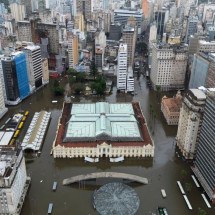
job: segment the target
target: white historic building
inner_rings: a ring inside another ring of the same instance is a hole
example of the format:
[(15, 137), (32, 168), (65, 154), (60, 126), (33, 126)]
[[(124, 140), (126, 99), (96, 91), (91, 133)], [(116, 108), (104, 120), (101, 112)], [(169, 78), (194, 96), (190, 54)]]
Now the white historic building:
[(174, 89), (182, 89), (184, 88), (184, 84), (187, 64), (188, 56), (187, 48), (185, 47), (178, 46), (174, 46), (167, 44), (161, 45), (154, 43), (152, 45), (152, 58), (151, 69), (150, 78), (152, 82), (153, 87), (155, 90), (157, 86), (160, 86), (160, 89), (163, 91)]
[(186, 159), (193, 159), (195, 155), (196, 147), (196, 146), (198, 142), (199, 130), (201, 125), (204, 108), (206, 99), (206, 96), (201, 90), (197, 89), (192, 89), (190, 90), (189, 90), (184, 99), (182, 103), (182, 107), (180, 111), (180, 114), (178, 128), (176, 139), (177, 145)]
[[(71, 108), (67, 108), (69, 104), (65, 104), (62, 115), (59, 121), (57, 134), (53, 146), (52, 153), (55, 158), (60, 158), (91, 157), (118, 157), (122, 156), (127, 157), (154, 157), (154, 144), (148, 130), (147, 125), (140, 109), (139, 103), (121, 103), (111, 104), (104, 102), (97, 102), (99, 103), (87, 104), (73, 104)], [(71, 111), (69, 115), (69, 110)]]
[(8, 148), (1, 147), (0, 150), (0, 214), (20, 214), (22, 205), (30, 183), (30, 179), (31, 178), (27, 177), (26, 171), (25, 160), (23, 155), (22, 150), (18, 149), (18, 150), (13, 147), (6, 147)]

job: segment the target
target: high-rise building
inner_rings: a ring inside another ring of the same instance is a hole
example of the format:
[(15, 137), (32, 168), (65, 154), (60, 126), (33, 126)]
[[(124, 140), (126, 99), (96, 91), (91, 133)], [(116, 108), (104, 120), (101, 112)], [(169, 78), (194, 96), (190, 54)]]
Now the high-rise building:
[(196, 149), (199, 139), (199, 131), (201, 126), (204, 109), (206, 98), (206, 96), (201, 90), (197, 89), (193, 89), (189, 90), (187, 94), (186, 94), (182, 103), (182, 107), (180, 111), (180, 115), (179, 119), (177, 135), (176, 137), (177, 145), (182, 153), (183, 156), (187, 159), (192, 159), (195, 157)]
[(25, 47), (23, 51), (25, 52), (27, 61), (27, 68), (29, 83), (31, 87), (31, 91), (38, 87), (42, 86), (42, 70), (41, 55), (41, 51), (40, 46), (31, 45), (27, 45), (29, 46)]
[(116, 9), (118, 10), (114, 10), (114, 23), (118, 22), (123, 26), (125, 26), (127, 24), (128, 18), (133, 17), (135, 18), (137, 25), (136, 23), (137, 28), (137, 32), (139, 35), (142, 31), (143, 27), (143, 18), (144, 20), (143, 12), (140, 10), (136, 10), (120, 9)]
[[(8, 108), (5, 107), (4, 92), (5, 88), (4, 90), (4, 83), (3, 85), (2, 80), (0, 77), (0, 119), (2, 118), (4, 114), (8, 111)], [(2, 72), (2, 67), (1, 58), (0, 61), (0, 75), (1, 75), (3, 71)]]
[(159, 44), (153, 43), (152, 46), (152, 57), (151, 70), (150, 77), (154, 89), (160, 88), (160, 90), (164, 91), (172, 89), (183, 89), (184, 87), (185, 78), (188, 56), (187, 47), (183, 46), (179, 46), (166, 44)]
[(28, 81), (27, 68), (26, 57), (24, 52), (22, 52), (18, 51), (13, 53), (8, 57), (4, 57), (2, 60), (2, 64), (4, 80), (6, 95), (6, 104), (13, 105), (14, 105), (18, 104), (21, 100), (25, 98), (30, 94), (30, 90)]
[(148, 0), (142, 0), (142, 10), (145, 18), (148, 18), (149, 8), (149, 4)]
[(197, 31), (198, 17), (194, 16), (192, 16), (188, 18), (187, 23), (186, 35), (185, 40), (186, 43), (189, 44), (189, 40), (190, 36), (195, 34)]
[(124, 90), (124, 91), (126, 90), (126, 86), (127, 70), (127, 44), (120, 43), (122, 44), (119, 45), (118, 55), (118, 59), (117, 72), (117, 89), (120, 90)]
[(78, 37), (77, 35), (72, 33), (68, 33), (68, 54), (69, 64), (69, 68), (74, 68), (78, 63), (79, 58), (78, 47)]
[[(84, 19), (87, 20), (87, 19), (91, 19), (92, 7), (92, 0), (74, 0), (72, 1), (76, 1), (76, 14), (79, 14), (80, 13), (84, 15)], [(74, 9), (75, 11), (75, 8)]]
[(129, 66), (133, 66), (134, 61), (134, 57), (136, 41), (136, 28), (134, 27), (129, 26), (131, 25), (126, 25), (124, 29), (123, 30), (122, 38), (123, 42), (123, 43), (127, 44), (127, 52), (128, 56), (127, 65)]
[(49, 73), (48, 66), (48, 62), (47, 58), (42, 58), (42, 66), (43, 80), (43, 84), (48, 84), (49, 82)]
[(215, 78), (214, 80), (215, 74), (215, 53), (211, 53), (199, 52), (200, 53), (194, 54), (194, 56), (191, 71), (190, 81), (189, 84), (189, 88), (198, 88), (202, 86), (209, 88), (215, 88)]
[(214, 141), (215, 127), (214, 128), (215, 120), (215, 93), (214, 89), (213, 91), (208, 90), (208, 92), (206, 92), (207, 97), (205, 106), (203, 119), (199, 137), (199, 142), (198, 144), (196, 156), (193, 169), (194, 172), (213, 204), (215, 204), (215, 175), (214, 177), (215, 171), (214, 173), (215, 167), (215, 159), (214, 154), (215, 146)]
[(17, 23), (17, 28), (18, 36), (18, 40), (21, 41), (32, 42), (31, 24), (30, 21), (20, 21), (18, 22)]
[(20, 214), (21, 210), (27, 191), (30, 184), (30, 177), (27, 176), (26, 172), (25, 159), (23, 155), (22, 150), (14, 148), (15, 147), (1, 147), (0, 150), (0, 206), (0, 214)]

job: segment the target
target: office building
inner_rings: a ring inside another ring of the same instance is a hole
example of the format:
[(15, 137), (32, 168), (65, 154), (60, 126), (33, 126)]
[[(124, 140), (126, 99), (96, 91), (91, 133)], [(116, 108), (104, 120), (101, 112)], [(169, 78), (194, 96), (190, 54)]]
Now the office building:
[(187, 21), (187, 26), (186, 30), (185, 43), (189, 44), (189, 40), (190, 36), (195, 34), (197, 32), (198, 18), (199, 17), (194, 16), (190, 16)]
[(119, 22), (117, 23), (111, 24), (110, 26), (110, 30), (109, 34), (108, 39), (111, 40), (119, 41), (121, 38), (122, 30), (122, 26)]
[(143, 28), (143, 22), (144, 18), (143, 14), (141, 10), (136, 10), (120, 9), (116, 9), (118, 10), (114, 10), (114, 23), (119, 22), (123, 27), (127, 24), (128, 18), (133, 17), (135, 18), (137, 25), (137, 33), (140, 34), (142, 32)]
[(0, 214), (20, 214), (21, 210), (28, 188), (30, 184), (30, 177), (27, 176), (25, 163), (25, 159), (23, 155), (22, 150), (14, 148), (15, 147), (5, 147), (1, 146), (0, 149)]
[(176, 139), (177, 145), (179, 148), (183, 156), (187, 159), (193, 159), (195, 156), (197, 145), (199, 141), (199, 132), (202, 122), (202, 120), (206, 98), (206, 97), (205, 93), (198, 89), (192, 89), (190, 90), (189, 90), (187, 94), (186, 94), (182, 103), (182, 107), (180, 111), (180, 114), (178, 128)]
[(126, 88), (127, 71), (127, 44), (125, 44), (121, 43), (119, 46), (118, 54), (118, 58), (117, 73), (117, 89), (120, 90), (124, 90), (125, 92)]
[(164, 96), (161, 101), (161, 110), (163, 114), (164, 118), (165, 118), (168, 125), (178, 125), (180, 113), (180, 109), (182, 105), (182, 97), (180, 91), (178, 91), (176, 95), (172, 98), (168, 98), (167, 96)]
[(185, 78), (188, 56), (187, 46), (174, 45), (164, 44), (159, 44), (153, 43), (152, 46), (152, 58), (151, 69), (150, 78), (152, 82), (153, 87), (156, 91), (158, 85), (161, 91), (166, 91), (172, 89), (183, 89), (184, 87)]
[(52, 150), (54, 158), (71, 158), (86, 157), (99, 158), (104, 156), (109, 158), (114, 157), (154, 157), (154, 144), (147, 127), (147, 124), (141, 110), (140, 104), (138, 102), (130, 103), (122, 103), (110, 104), (106, 102), (96, 102), (98, 103), (84, 104), (77, 104), (65, 103), (64, 106), (58, 129)]
[(42, 62), (41, 60), (42, 66), (42, 70), (43, 80), (43, 84), (48, 84), (49, 82), (49, 76), (48, 63), (48, 59), (46, 58), (42, 58)]
[(79, 13), (83, 14), (85, 20), (90, 19), (91, 19), (91, 14), (93, 9), (92, 4), (92, 0), (74, 0), (72, 1), (76, 1), (76, 8), (74, 8), (75, 12), (76, 10), (75, 15), (77, 14), (81, 14)]
[(41, 86), (42, 86), (43, 81), (42, 80), (43, 75), (42, 74), (42, 70), (41, 55), (41, 51), (40, 46), (33, 45), (29, 45), (25, 47), (23, 51), (25, 52), (27, 61), (27, 67), (29, 83), (31, 87), (31, 91)]
[[(5, 88), (4, 90), (4, 86), (0, 77), (0, 120), (8, 110), (9, 109), (5, 107), (4, 92)], [(2, 66), (1, 61), (0, 59), (0, 73), (2, 72), (1, 69), (2, 71)]]
[(215, 167), (215, 159), (214, 154), (215, 146), (214, 142), (215, 126), (214, 128), (215, 120), (215, 92), (213, 88), (213, 91), (208, 90), (207, 94), (206, 105), (205, 103), (204, 114), (202, 124), (199, 136), (199, 141), (196, 156), (194, 163), (193, 171), (197, 177), (208, 196), (212, 202), (214, 205), (215, 203), (215, 175), (214, 177), (215, 171), (214, 173)]
[(133, 70), (131, 66), (129, 68), (128, 66), (127, 79), (127, 86), (125, 87), (127, 87), (126, 91), (129, 92), (134, 92), (134, 81)]
[(72, 33), (68, 33), (68, 56), (69, 64), (69, 68), (75, 68), (75, 65), (79, 64), (78, 63), (79, 58), (78, 47), (78, 37), (77, 35)]
[(127, 63), (128, 67), (131, 66), (133, 66), (134, 62), (135, 47), (136, 43), (136, 28), (132, 26), (128, 25), (127, 24), (123, 30), (122, 37), (123, 43), (127, 44), (127, 54), (128, 58), (127, 59)]
[(19, 21), (17, 22), (17, 26), (18, 40), (21, 41), (32, 42), (32, 38), (31, 25), (30, 21)]
[(19, 52), (14, 52), (8, 57), (4, 57), (2, 60), (2, 64), (4, 80), (6, 95), (6, 101), (5, 99), (6, 104), (11, 105), (17, 105), (20, 101), (30, 95), (30, 91), (28, 77), (27, 70), (27, 66), (25, 53), (23, 52), (17, 51)]

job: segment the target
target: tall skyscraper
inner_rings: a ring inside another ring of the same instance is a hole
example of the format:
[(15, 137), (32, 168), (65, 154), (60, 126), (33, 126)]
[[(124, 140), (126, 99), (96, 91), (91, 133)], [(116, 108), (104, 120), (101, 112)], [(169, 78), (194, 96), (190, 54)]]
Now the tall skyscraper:
[(10, 105), (14, 105), (18, 104), (21, 100), (25, 98), (30, 94), (30, 90), (28, 80), (27, 70), (26, 57), (24, 52), (14, 52), (8, 57), (3, 58), (2, 60), (2, 64), (4, 79), (6, 94), (6, 103)]
[(136, 28), (132, 26), (128, 25), (127, 24), (123, 30), (122, 37), (123, 43), (127, 44), (127, 48), (128, 58), (127, 65), (129, 66), (133, 66), (134, 61), (134, 57), (136, 41)]
[[(79, 14), (80, 13), (84, 15), (84, 19), (87, 20), (87, 19), (91, 19), (91, 13), (93, 8), (92, 5), (92, 0), (74, 0), (72, 1), (76, 1), (76, 10), (75, 14)], [(75, 8), (74, 9), (75, 11)]]
[(196, 145), (198, 144), (199, 132), (201, 125), (204, 109), (205, 104), (206, 96), (201, 90), (197, 89), (190, 89), (184, 98), (180, 112), (177, 135), (176, 138), (177, 145), (181, 151), (183, 156), (187, 159), (193, 159), (195, 155), (196, 151)]
[(31, 25), (30, 21), (19, 21), (18, 23), (17, 21), (18, 39), (20, 41), (32, 42), (32, 36)]
[(195, 34), (197, 31), (198, 17), (192, 16), (188, 18), (187, 25), (186, 34), (185, 41), (188, 45), (189, 44), (189, 40), (190, 36)]
[(118, 54), (118, 58), (117, 73), (117, 89), (120, 90), (126, 90), (126, 85), (127, 69), (127, 44), (125, 44), (121, 43), (119, 46)]
[(149, 12), (149, 4), (148, 0), (142, 0), (142, 10), (145, 18), (148, 18)]
[(23, 49), (26, 55), (27, 63), (27, 69), (29, 82), (32, 90), (41, 86), (42, 86), (42, 70), (41, 55), (41, 51), (40, 46), (30, 45), (29, 45)]
[[(4, 89), (5, 91), (4, 87), (4, 83), (3, 85), (2, 81), (0, 77), (0, 119), (2, 118), (4, 114), (8, 111), (8, 108), (5, 107), (4, 94)], [(2, 70), (2, 66), (1, 59), (0, 60), (0, 76), (3, 71)]]
[(75, 34), (69, 32), (68, 35), (68, 54), (69, 64), (69, 68), (74, 68), (76, 64), (78, 64), (79, 57), (78, 48), (78, 36)]
[(193, 170), (195, 174), (199, 180), (202, 186), (213, 203), (215, 203), (215, 158), (214, 154), (215, 150), (215, 138), (214, 140), (215, 129), (214, 124), (215, 126), (215, 92), (209, 90), (206, 94), (208, 95), (207, 96), (204, 113), (202, 124), (202, 126), (200, 132), (199, 142), (197, 150), (196, 157), (194, 164)]

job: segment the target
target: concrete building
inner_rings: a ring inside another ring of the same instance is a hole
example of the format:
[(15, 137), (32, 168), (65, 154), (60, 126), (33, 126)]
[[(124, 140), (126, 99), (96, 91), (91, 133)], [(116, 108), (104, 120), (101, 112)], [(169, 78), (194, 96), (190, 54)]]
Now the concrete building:
[(9, 105), (17, 105), (23, 99), (29, 96), (30, 92), (28, 76), (27, 71), (27, 66), (25, 53), (23, 52), (17, 51), (19, 52), (14, 52), (8, 57), (4, 57), (2, 60), (2, 64), (4, 80), (6, 94), (6, 98), (5, 103)]
[(42, 66), (42, 71), (43, 81), (43, 85), (50, 83), (49, 82), (49, 76), (48, 63), (48, 59), (46, 58), (42, 58), (42, 62), (41, 60)]
[(180, 113), (180, 109), (182, 105), (182, 97), (180, 92), (179, 90), (175, 97), (171, 98), (164, 96), (161, 101), (161, 110), (165, 118), (168, 125), (178, 125)]
[(188, 18), (186, 32), (185, 43), (189, 44), (189, 40), (190, 36), (195, 34), (197, 32), (198, 18), (199, 17), (192, 16)]
[(108, 40), (112, 40), (119, 41), (121, 39), (122, 29), (122, 25), (119, 23), (115, 23), (110, 25), (110, 30), (108, 38)]
[(92, 0), (74, 0), (72, 1), (76, 1), (76, 12), (74, 13), (79, 14), (81, 14), (79, 13), (83, 14), (85, 20), (90, 19), (91, 19), (91, 14), (93, 9), (92, 4)]
[[(3, 85), (2, 81), (0, 77), (0, 119), (3, 117), (8, 110), (9, 109), (5, 107), (4, 92), (5, 91), (4, 84)], [(0, 76), (2, 72), (2, 67), (1, 60), (0, 58)]]
[(153, 88), (156, 89), (158, 85), (162, 91), (166, 91), (172, 89), (183, 89), (184, 85), (186, 70), (187, 65), (188, 55), (187, 47), (176, 45), (173, 46), (168, 44), (159, 44), (153, 43), (152, 48), (152, 58), (151, 69), (150, 78), (152, 82)]
[(132, 103), (122, 103), (110, 104), (106, 102), (97, 102), (99, 103), (85, 104), (75, 104), (65, 103), (60, 120), (59, 119), (58, 129), (52, 150), (54, 158), (66, 158), (89, 157), (97, 158), (105, 156), (106, 157), (154, 157), (154, 144), (147, 127), (147, 125), (141, 110), (140, 104), (136, 102)]
[(25, 52), (27, 61), (27, 67), (29, 83), (31, 87), (31, 91), (35, 90), (37, 88), (41, 87), (43, 83), (42, 78), (43, 77), (42, 72), (41, 54), (41, 51), (40, 46), (32, 45), (28, 45), (30, 46), (25, 47), (23, 51)]
[(26, 8), (24, 4), (19, 4), (16, 2), (11, 4), (10, 3), (10, 7), (12, 18), (13, 18), (17, 21), (16, 22), (20, 21), (24, 21), (24, 19), (26, 15)]
[(68, 33), (68, 56), (69, 64), (69, 68), (74, 68), (78, 63), (79, 58), (78, 45), (78, 36), (76, 34)]
[(124, 29), (123, 30), (122, 37), (123, 43), (127, 44), (127, 57), (128, 55), (127, 63), (128, 67), (131, 66), (133, 66), (134, 62), (134, 57), (136, 41), (136, 36), (137, 38), (136, 32), (136, 28), (129, 25), (126, 25)]
[(116, 9), (118, 10), (114, 10), (114, 22), (119, 22), (123, 27), (127, 24), (128, 18), (133, 17), (136, 19), (137, 27), (137, 33), (140, 34), (142, 32), (143, 24), (144, 17), (142, 11), (140, 10), (136, 10), (120, 9)]
[(214, 142), (215, 126), (214, 128), (215, 120), (215, 92), (213, 88), (210, 92), (210, 90), (205, 94), (207, 94), (206, 105), (205, 103), (204, 114), (202, 124), (199, 136), (199, 141), (196, 156), (194, 163), (193, 171), (197, 177), (212, 203), (215, 204), (215, 179), (214, 175), (215, 163), (214, 153), (215, 147)]
[(208, 41), (203, 40), (199, 40), (198, 47), (197, 51), (200, 52), (215, 52), (215, 41), (208, 42)]
[(26, 172), (25, 159), (23, 155), (22, 150), (18, 149), (16, 149), (13, 147), (1, 147), (0, 150), (1, 151), (0, 156), (0, 206), (0, 214), (20, 214), (23, 203), (30, 183), (31, 178), (27, 176)]
[(127, 79), (127, 90), (125, 91), (130, 92), (134, 92), (134, 81), (133, 70), (131, 66), (129, 68), (128, 66)]
[(209, 88), (214, 88), (215, 86), (215, 69), (214, 71), (215, 65), (215, 53), (208, 53), (200, 52), (196, 54), (194, 54), (194, 56), (191, 71), (189, 86), (190, 89), (194, 88), (198, 88), (202, 86)]
[(18, 21), (17, 23), (17, 27), (18, 39), (19, 41), (23, 41), (32, 42), (32, 38), (31, 25), (30, 21)]
[(126, 90), (126, 86), (127, 70), (127, 61), (128, 57), (127, 52), (127, 44), (125, 44), (121, 43), (119, 46), (118, 54), (118, 58), (117, 73), (117, 89), (120, 90), (124, 90), (124, 91)]
[(150, 27), (149, 42), (149, 48), (153, 47), (152, 46), (152, 43), (157, 41), (157, 29), (156, 22), (155, 22), (153, 23), (152, 23)]
[(176, 139), (177, 145), (182, 153), (183, 156), (187, 159), (192, 159), (195, 157), (197, 145), (199, 141), (199, 132), (202, 122), (202, 120), (204, 109), (206, 98), (206, 96), (201, 90), (197, 89), (192, 89), (188, 91), (188, 92), (185, 96), (182, 104), (182, 108), (181, 108), (179, 121), (177, 134)]

